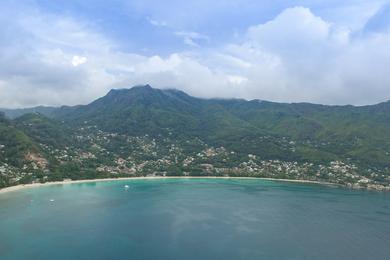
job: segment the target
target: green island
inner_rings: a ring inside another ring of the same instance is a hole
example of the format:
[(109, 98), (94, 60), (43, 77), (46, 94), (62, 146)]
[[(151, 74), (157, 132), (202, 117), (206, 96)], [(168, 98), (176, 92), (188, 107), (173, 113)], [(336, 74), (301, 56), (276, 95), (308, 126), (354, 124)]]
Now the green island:
[(55, 107), (39, 107), (24, 109), (1, 109), (0, 118), (0, 188), (23, 184), (52, 182), (56, 181), (148, 176), (196, 176), (253, 177), (325, 182), (356, 188), (390, 191), (390, 101), (370, 106), (329, 106), (304, 103), (277, 103), (259, 100), (223, 99), (204, 99), (193, 97), (181, 91), (155, 89), (147, 85), (126, 89), (112, 90), (105, 96), (87, 105)]

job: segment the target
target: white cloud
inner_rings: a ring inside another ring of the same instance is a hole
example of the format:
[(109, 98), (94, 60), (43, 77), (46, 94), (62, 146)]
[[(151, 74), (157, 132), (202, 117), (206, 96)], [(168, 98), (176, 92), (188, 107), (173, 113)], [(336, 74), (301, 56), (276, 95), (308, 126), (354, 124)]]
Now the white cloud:
[(71, 62), (74, 67), (76, 67), (83, 64), (87, 62), (87, 58), (85, 57), (81, 57), (76, 55), (75, 57), (74, 55)]
[(31, 106), (40, 104), (47, 105), (74, 104), (89, 102), (92, 98), (105, 93), (112, 83), (116, 81), (112, 76), (105, 72), (105, 68), (99, 67), (96, 63), (81, 67), (69, 66), (73, 63), (79, 65), (86, 61), (82, 56), (74, 59), (74, 53), (90, 54), (95, 59), (111, 53), (110, 49), (116, 46), (105, 37), (95, 32), (93, 28), (87, 25), (68, 17), (48, 15), (33, 9), (25, 8), (23, 13), (8, 9), (1, 9), (0, 14), (0, 23), (8, 26), (0, 26), (0, 80), (2, 81), (0, 97), (0, 107), (12, 107)]
[[(388, 100), (390, 96), (390, 77), (386, 71), (390, 64), (390, 49), (389, 44), (390, 34), (380, 34), (359, 36), (348, 28), (326, 21), (312, 13), (308, 8), (296, 7), (284, 11), (274, 19), (266, 23), (249, 27), (245, 38), (238, 44), (229, 44), (217, 50), (201, 53), (187, 58), (184, 62), (194, 62), (203, 70), (188, 71), (193, 77), (183, 77), (181, 70), (181, 65), (171, 71), (171, 76), (164, 79), (170, 79), (174, 78), (176, 83), (181, 79), (179, 87), (195, 95), (205, 97), (240, 97), (250, 99), (254, 98), (286, 102), (311, 102), (331, 104), (368, 104)], [(198, 79), (204, 79), (201, 85)]]
[[(232, 57), (228, 63), (225, 58), (219, 63), (226, 68), (226, 64), (230, 65), (228, 69), (248, 79), (237, 92), (238, 96), (248, 98), (256, 98), (287, 102), (311, 102), (331, 104), (368, 104), (390, 99), (390, 77), (386, 71), (390, 64), (390, 33), (360, 35), (343, 26), (328, 22), (313, 14), (308, 8), (296, 7), (284, 11), (274, 19), (266, 23), (250, 27), (245, 38), (240, 44), (230, 44), (221, 51), (223, 57)], [(234, 61), (238, 61), (234, 69)], [(250, 66), (242, 66), (242, 64), (250, 64)]]
[(174, 33), (176, 35), (183, 38), (183, 42), (187, 45), (194, 47), (199, 47), (199, 44), (196, 42), (208, 40), (210, 39), (207, 36), (200, 34), (196, 32), (179, 31)]
[(294, 7), (296, 8), (291, 8), (284, 11), (273, 20), (263, 24), (251, 27), (248, 30), (247, 37), (254, 42), (256, 42), (267, 48), (273, 49), (276, 48), (282, 48), (291, 49), (291, 47), (301, 47), (303, 43), (305, 46), (316, 47), (314, 44), (321, 43), (328, 37), (330, 29), (330, 25), (319, 17), (316, 17), (309, 9), (301, 7)]
[[(13, 14), (3, 15), (0, 21), (3, 25), (6, 21), (12, 30), (0, 26), (0, 107), (12, 107), (29, 106), (41, 104), (54, 105), (87, 103), (104, 94), (111, 88), (119, 88), (148, 83), (156, 87), (176, 87), (198, 97), (231, 97), (289, 102), (294, 101), (301, 101), (334, 104), (363, 104), (379, 102), (390, 98), (390, 75), (388, 71), (390, 64), (390, 32), (360, 34), (348, 27), (329, 22), (314, 14), (308, 8), (296, 7), (286, 10), (269, 22), (250, 27), (240, 41), (229, 43), (215, 49), (207, 49), (197, 48), (190, 53), (173, 53), (165, 57), (157, 55), (148, 57), (143, 55), (118, 51), (116, 43), (100, 33), (90, 24), (67, 17), (43, 14), (33, 10), (22, 15)], [(209, 41), (207, 36), (193, 32), (180, 31), (175, 34), (182, 38), (188, 45), (197, 46), (204, 41)]]
[(167, 27), (168, 25), (168, 23), (164, 21), (161, 21), (155, 20), (149, 17), (147, 17), (147, 19), (151, 25), (158, 27)]
[(236, 84), (239, 85), (244, 83), (248, 81), (248, 79), (244, 77), (235, 75), (228, 75), (227, 77), (228, 81), (232, 83), (232, 84)]

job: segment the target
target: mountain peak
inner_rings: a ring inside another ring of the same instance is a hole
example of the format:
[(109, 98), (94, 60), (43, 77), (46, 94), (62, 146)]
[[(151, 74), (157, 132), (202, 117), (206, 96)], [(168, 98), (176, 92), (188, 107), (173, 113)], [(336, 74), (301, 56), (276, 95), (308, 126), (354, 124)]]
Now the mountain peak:
[(146, 85), (137, 85), (130, 88), (122, 88), (112, 89), (107, 93), (109, 94), (120, 93), (132, 91), (144, 91), (155, 90), (148, 84)]

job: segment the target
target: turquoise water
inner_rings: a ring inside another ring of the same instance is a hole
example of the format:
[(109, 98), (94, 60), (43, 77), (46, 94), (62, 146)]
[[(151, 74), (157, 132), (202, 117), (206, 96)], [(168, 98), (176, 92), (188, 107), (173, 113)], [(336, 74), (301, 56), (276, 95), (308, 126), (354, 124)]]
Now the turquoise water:
[[(0, 259), (277, 259), (390, 259), (390, 194), (350, 190), (314, 185), (285, 183), (259, 180), (170, 179), (166, 180), (137, 180), (50, 186), (0, 194)], [(127, 191), (123, 185), (131, 186)]]

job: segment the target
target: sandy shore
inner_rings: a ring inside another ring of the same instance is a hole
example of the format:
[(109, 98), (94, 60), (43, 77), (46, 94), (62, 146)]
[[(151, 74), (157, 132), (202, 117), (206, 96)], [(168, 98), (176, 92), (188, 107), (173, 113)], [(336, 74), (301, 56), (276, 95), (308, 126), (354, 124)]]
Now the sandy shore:
[(80, 180), (62, 181), (41, 183), (27, 184), (18, 185), (4, 188), (0, 190), (0, 194), (2, 194), (23, 189), (30, 188), (34, 188), (55, 185), (61, 185), (82, 183), (105, 182), (113, 181), (130, 180), (145, 180), (168, 179), (231, 179), (264, 180), (284, 182), (298, 183), (315, 184), (334, 186), (337, 186), (337, 184), (316, 181), (302, 180), (285, 179), (267, 178), (245, 177), (228, 177), (206, 176), (205, 177), (199, 176), (167, 176), (165, 177), (161, 176), (156, 177), (138, 177), (116, 178), (95, 179), (85, 180)]

